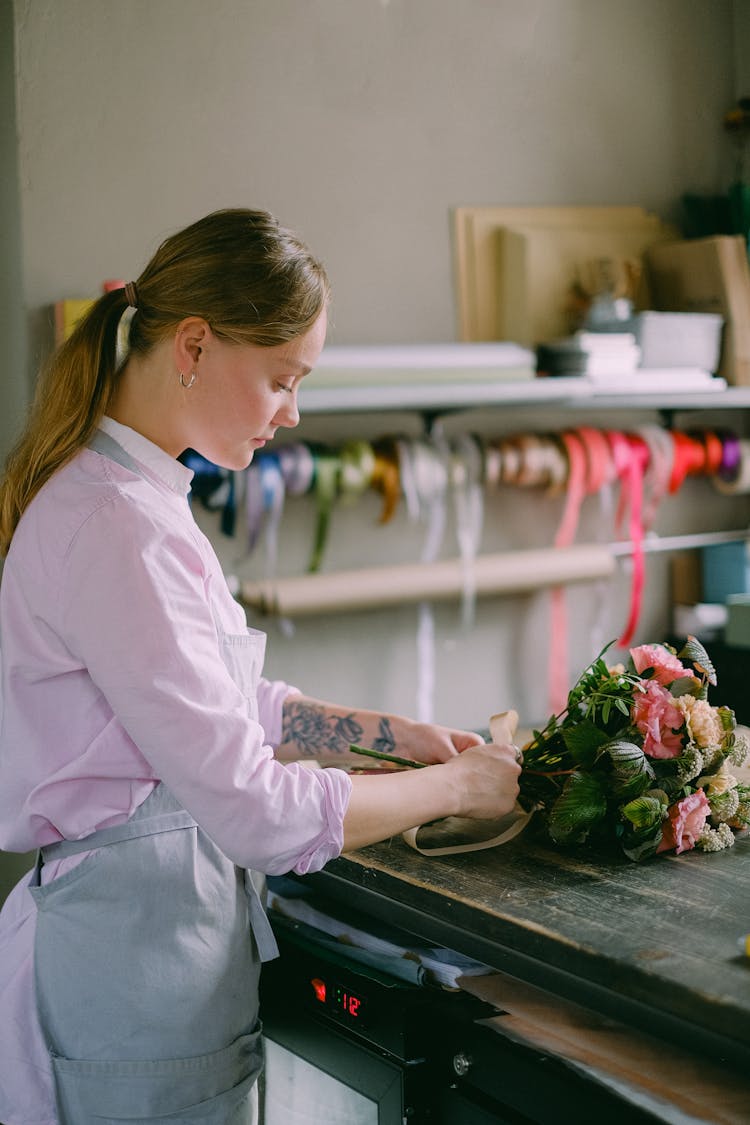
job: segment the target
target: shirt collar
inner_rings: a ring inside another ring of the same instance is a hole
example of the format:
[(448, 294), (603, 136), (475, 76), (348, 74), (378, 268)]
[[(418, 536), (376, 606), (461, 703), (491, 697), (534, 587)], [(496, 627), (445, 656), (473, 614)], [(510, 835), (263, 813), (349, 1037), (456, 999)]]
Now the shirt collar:
[(135, 459), (145, 466), (163, 483), (172, 491), (185, 495), (189, 492), (194, 472), (185, 466), (137, 431), (116, 421), (105, 415), (99, 423), (99, 428), (115, 440)]

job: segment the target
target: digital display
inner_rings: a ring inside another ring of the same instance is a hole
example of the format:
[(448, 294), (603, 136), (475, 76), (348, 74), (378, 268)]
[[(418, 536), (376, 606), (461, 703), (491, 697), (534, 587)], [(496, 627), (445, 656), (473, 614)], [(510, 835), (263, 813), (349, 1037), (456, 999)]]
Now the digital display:
[(361, 1021), (366, 1011), (366, 999), (360, 994), (356, 993), (333, 981), (327, 981), (319, 977), (313, 977), (310, 981), (314, 999), (322, 1005), (353, 1021)]

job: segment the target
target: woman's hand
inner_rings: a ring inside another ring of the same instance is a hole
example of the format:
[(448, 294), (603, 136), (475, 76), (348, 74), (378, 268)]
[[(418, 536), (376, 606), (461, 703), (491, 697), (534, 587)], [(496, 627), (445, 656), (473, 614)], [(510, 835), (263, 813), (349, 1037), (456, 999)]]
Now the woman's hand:
[(519, 793), (518, 778), (521, 771), (521, 764), (516, 749), (512, 744), (504, 743), (503, 745), (487, 744), (470, 747), (442, 767), (446, 773), (451, 770), (451, 784), (455, 785), (458, 808), (454, 815), (480, 819), (490, 819), (503, 816), (512, 811)]
[(396, 742), (395, 753), (413, 760), (430, 764), (447, 761), (471, 747), (484, 745), (484, 739), (477, 733), (465, 730), (448, 728), (435, 724), (404, 721), (396, 728), (401, 736)]
[(447, 761), (420, 769), (408, 769), (388, 775), (353, 777), (349, 804), (344, 820), (344, 852), (379, 841), (430, 821), (450, 816), (492, 819), (505, 815), (513, 809), (518, 793), (518, 776), (521, 768), (512, 745), (481, 744), (467, 747), (463, 752), (453, 754)]

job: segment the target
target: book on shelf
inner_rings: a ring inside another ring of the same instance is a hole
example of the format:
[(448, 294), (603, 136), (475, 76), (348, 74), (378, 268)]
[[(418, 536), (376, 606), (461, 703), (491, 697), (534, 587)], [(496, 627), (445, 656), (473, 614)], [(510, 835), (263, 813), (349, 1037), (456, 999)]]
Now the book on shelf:
[(750, 385), (750, 269), (746, 243), (743, 237), (725, 235), (692, 240), (683, 240), (660, 243), (649, 247), (645, 256), (654, 308), (663, 311), (716, 313), (724, 318), (724, 326), (718, 374), (732, 385)]
[(531, 350), (511, 342), (499, 342), (345, 346), (331, 345), (324, 348), (311, 377), (310, 387), (343, 387), (362, 386), (502, 382), (533, 380), (535, 373), (535, 356)]
[(700, 368), (688, 368), (669, 367), (665, 368), (639, 368), (626, 372), (615, 373), (593, 369), (582, 376), (597, 394), (612, 394), (633, 395), (667, 393), (710, 393), (725, 390), (727, 386), (726, 380)]

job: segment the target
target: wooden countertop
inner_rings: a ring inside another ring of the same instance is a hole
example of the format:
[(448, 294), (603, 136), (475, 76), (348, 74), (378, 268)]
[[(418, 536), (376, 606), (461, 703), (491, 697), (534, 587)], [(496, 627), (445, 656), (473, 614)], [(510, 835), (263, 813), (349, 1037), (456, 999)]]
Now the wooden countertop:
[[(412, 932), (475, 957), (494, 968), (680, 1044), (745, 1068), (750, 1062), (750, 960), (741, 955), (736, 941), (750, 930), (750, 836), (738, 838), (734, 848), (715, 854), (664, 855), (640, 865), (614, 854), (603, 858), (578, 848), (575, 852), (552, 849), (527, 832), (502, 847), (455, 856), (425, 857), (411, 849), (399, 838), (339, 857), (318, 874), (306, 877), (325, 893)], [(441, 821), (440, 835), (473, 826)]]

